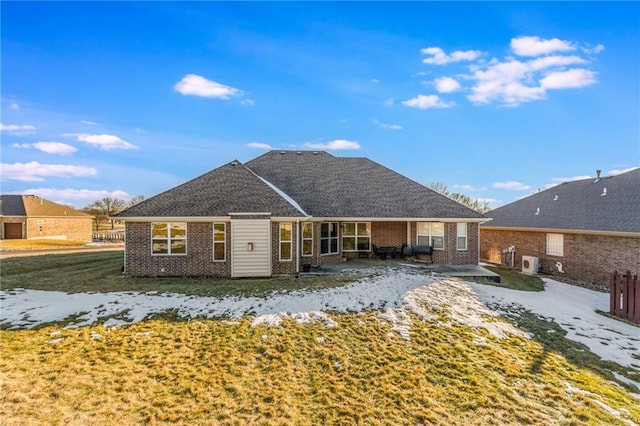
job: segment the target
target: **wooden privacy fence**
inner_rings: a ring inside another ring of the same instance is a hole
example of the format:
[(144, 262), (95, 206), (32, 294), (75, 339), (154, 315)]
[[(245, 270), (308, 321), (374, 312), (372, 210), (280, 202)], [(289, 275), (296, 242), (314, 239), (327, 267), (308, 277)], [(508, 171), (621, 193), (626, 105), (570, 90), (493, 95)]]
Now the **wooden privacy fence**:
[(640, 324), (640, 281), (637, 275), (632, 275), (630, 271), (627, 271), (626, 274), (621, 274), (616, 271), (611, 275), (610, 288), (610, 314), (629, 321)]

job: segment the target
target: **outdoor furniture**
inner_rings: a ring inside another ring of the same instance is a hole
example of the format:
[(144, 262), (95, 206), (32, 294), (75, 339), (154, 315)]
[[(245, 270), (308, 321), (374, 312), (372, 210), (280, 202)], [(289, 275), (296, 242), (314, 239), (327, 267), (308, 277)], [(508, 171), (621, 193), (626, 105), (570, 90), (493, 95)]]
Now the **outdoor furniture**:
[(373, 244), (373, 250), (375, 255), (380, 259), (384, 260), (388, 257), (394, 258), (394, 259), (402, 256), (402, 246), (387, 246), (379, 247)]
[(402, 252), (403, 256), (411, 256), (415, 257), (419, 255), (427, 255), (430, 259), (430, 263), (433, 263), (433, 256), (432, 258), (433, 250), (433, 246), (423, 245), (417, 245), (415, 246), (410, 246), (404, 247)]

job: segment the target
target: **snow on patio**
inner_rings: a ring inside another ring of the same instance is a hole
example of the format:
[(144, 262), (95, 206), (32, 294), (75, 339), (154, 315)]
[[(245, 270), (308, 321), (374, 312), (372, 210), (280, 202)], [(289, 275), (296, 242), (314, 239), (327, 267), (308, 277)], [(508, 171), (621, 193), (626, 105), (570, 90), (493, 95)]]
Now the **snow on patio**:
[(173, 309), (182, 317), (227, 317), (232, 319), (250, 315), (254, 316), (252, 325), (278, 326), (284, 318), (291, 318), (300, 323), (321, 322), (328, 328), (338, 325), (328, 312), (360, 312), (364, 310), (379, 310), (378, 319), (391, 324), (391, 331), (406, 339), (410, 339), (411, 318), (405, 314), (411, 311), (426, 320), (437, 320), (435, 313), (441, 312), (451, 321), (474, 328), (485, 328), (490, 334), (500, 338), (512, 335), (527, 337), (525, 333), (505, 321), (501, 321), (497, 312), (487, 307), (483, 302), (498, 306), (498, 311), (508, 312), (518, 305), (539, 315), (553, 319), (568, 332), (567, 337), (585, 344), (602, 358), (639, 369), (639, 359), (640, 329), (598, 314), (594, 310), (608, 310), (608, 295), (548, 280), (545, 292), (523, 292), (426, 274), (422, 270), (401, 266), (377, 267), (357, 271), (364, 275), (361, 280), (343, 287), (318, 290), (299, 290), (284, 294), (276, 293), (264, 298), (248, 297), (230, 297), (220, 298), (165, 294), (123, 292), (115, 293), (67, 293), (19, 289), (0, 292), (0, 324), (14, 328), (30, 328), (40, 324), (64, 319), (77, 314), (72, 326), (81, 326), (95, 323), (99, 318), (118, 316), (123, 319), (111, 318), (105, 322), (106, 326), (139, 322), (149, 315)]

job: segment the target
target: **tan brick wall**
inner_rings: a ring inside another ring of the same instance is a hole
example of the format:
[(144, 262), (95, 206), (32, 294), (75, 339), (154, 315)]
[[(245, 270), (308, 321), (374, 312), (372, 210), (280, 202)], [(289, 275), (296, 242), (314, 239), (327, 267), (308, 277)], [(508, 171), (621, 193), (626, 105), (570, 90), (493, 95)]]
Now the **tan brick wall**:
[(75, 241), (92, 242), (92, 217), (27, 217), (27, 238), (40, 238), (65, 236), (67, 240)]
[[(515, 258), (515, 269), (521, 269), (522, 261), (522, 256), (534, 256), (539, 258), (545, 272), (562, 279), (570, 280), (596, 287), (603, 288), (608, 285), (610, 275), (614, 270), (623, 271), (630, 270), (635, 273), (640, 273), (640, 238), (615, 237), (595, 235), (575, 234), (564, 234), (564, 255), (560, 257), (546, 254), (546, 232), (509, 231), (481, 228), (481, 259), (494, 263), (501, 263), (502, 251), (512, 245), (516, 247)], [(560, 273), (555, 267), (556, 262), (562, 263), (564, 273)]]
[(127, 274), (133, 276), (230, 276), (230, 258), (231, 254), (230, 235), (230, 222), (226, 227), (227, 240), (226, 249), (226, 262), (213, 262), (213, 223), (187, 223), (187, 255), (182, 256), (176, 255), (151, 255), (151, 223), (126, 223), (126, 242), (125, 269)]

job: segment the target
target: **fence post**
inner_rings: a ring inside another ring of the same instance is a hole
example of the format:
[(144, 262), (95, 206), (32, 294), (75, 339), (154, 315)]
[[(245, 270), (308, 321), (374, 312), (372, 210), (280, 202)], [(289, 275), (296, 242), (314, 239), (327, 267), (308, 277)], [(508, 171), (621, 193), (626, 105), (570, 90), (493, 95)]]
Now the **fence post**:
[(630, 320), (636, 323), (640, 324), (640, 282), (638, 279), (638, 275), (633, 275), (633, 285), (634, 293), (633, 298), (630, 303), (634, 308), (634, 313), (631, 317)]
[(610, 309), (609, 313), (612, 315), (616, 315), (616, 283), (617, 271), (614, 271), (610, 278), (610, 283), (609, 287), (610, 291)]

